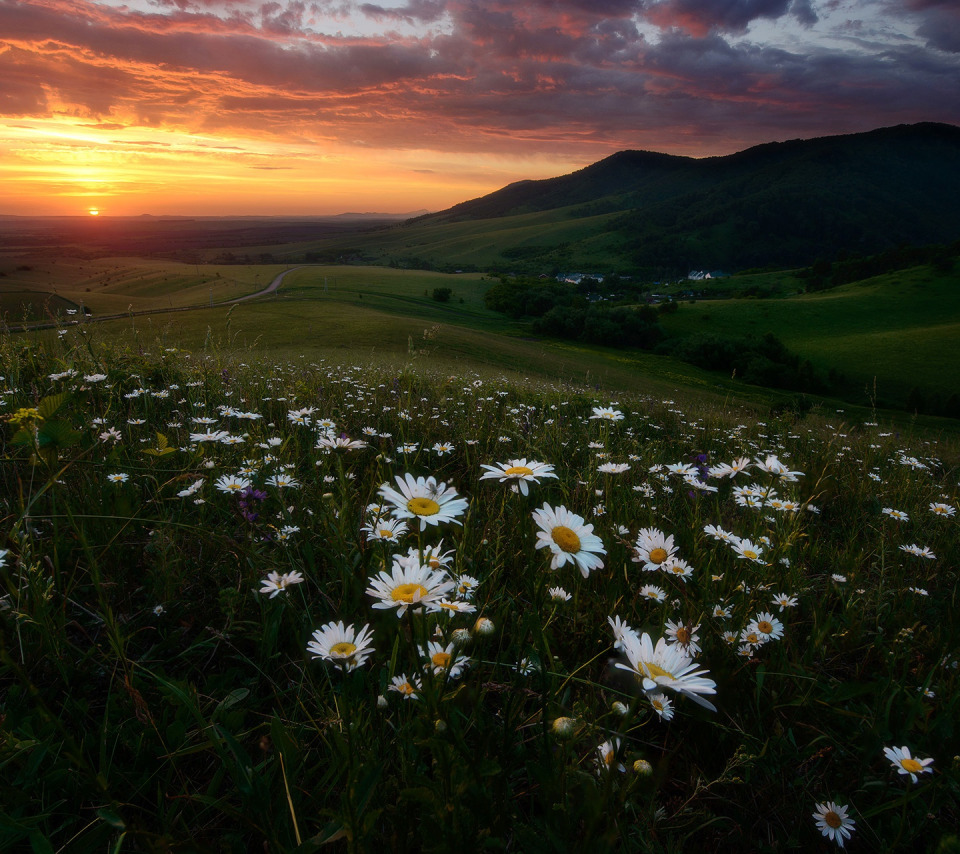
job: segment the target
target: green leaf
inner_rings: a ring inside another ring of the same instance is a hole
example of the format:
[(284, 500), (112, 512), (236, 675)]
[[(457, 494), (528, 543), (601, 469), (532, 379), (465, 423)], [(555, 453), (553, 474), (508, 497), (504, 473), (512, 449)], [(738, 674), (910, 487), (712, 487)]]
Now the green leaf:
[(39, 447), (46, 447), (50, 446), (63, 448), (72, 446), (79, 441), (80, 434), (64, 421), (49, 421), (42, 424), (38, 432), (37, 438)]
[(69, 400), (71, 396), (69, 392), (62, 392), (57, 394), (46, 397), (40, 401), (37, 408), (39, 415), (42, 420), (46, 420), (50, 418)]

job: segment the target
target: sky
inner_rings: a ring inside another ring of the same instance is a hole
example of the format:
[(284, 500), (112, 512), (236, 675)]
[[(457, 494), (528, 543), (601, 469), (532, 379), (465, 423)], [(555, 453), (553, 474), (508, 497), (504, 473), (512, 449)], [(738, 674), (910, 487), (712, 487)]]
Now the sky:
[(921, 120), (960, 124), (960, 0), (407, 0), (399, 5), (328, 0), (0, 0), (0, 214), (27, 215), (230, 215), (324, 215), (342, 212), (439, 210), (519, 180), (567, 174), (622, 149), (643, 149), (697, 157), (727, 154), (764, 142), (855, 132)]

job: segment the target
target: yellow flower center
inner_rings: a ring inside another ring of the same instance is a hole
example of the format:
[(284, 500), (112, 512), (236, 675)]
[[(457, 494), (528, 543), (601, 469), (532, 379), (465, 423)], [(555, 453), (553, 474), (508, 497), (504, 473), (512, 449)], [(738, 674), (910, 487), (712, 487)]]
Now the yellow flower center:
[(924, 771), (921, 763), (911, 758), (903, 758), (900, 764), (905, 770), (911, 773), (915, 773)]
[(680, 575), (684, 574), (684, 567), (679, 564), (675, 564), (670, 567), (670, 571), (675, 574), (680, 574)]
[(435, 667), (445, 669), (449, 664), (452, 656), (446, 652), (437, 652), (430, 658)]
[(752, 644), (759, 644), (759, 636), (755, 633), (749, 633), (746, 637), (746, 642)]
[(649, 561), (652, 563), (659, 564), (666, 560), (668, 556), (668, 552), (662, 547), (657, 547), (649, 552)]
[(615, 762), (616, 755), (614, 750), (608, 750), (604, 755), (603, 759), (606, 765), (610, 766)]
[(430, 516), (435, 515), (439, 512), (440, 508), (439, 504), (431, 499), (423, 497), (411, 498), (407, 503), (408, 510), (418, 516)]
[(529, 476), (533, 476), (533, 470), (525, 466), (514, 466), (504, 470), (504, 475), (518, 477)]
[(745, 557), (752, 560), (756, 560), (758, 556), (756, 552), (748, 549), (743, 549), (742, 553)]
[(676, 640), (683, 645), (689, 645), (691, 638), (691, 631), (686, 627), (679, 627), (676, 631)]
[(759, 621), (758, 624), (758, 629), (761, 633), (766, 634), (771, 634), (773, 631), (773, 627), (771, 623), (767, 621)]
[(824, 815), (824, 820), (827, 825), (832, 828), (839, 828), (842, 824), (842, 820), (838, 814), (831, 810)]
[(355, 644), (345, 641), (337, 643), (330, 647), (330, 654), (334, 656), (347, 657), (353, 654), (357, 649)]
[(386, 529), (380, 529), (379, 534), (383, 538), (392, 538), (394, 534), (392, 530), (384, 528)]
[(406, 695), (410, 695), (414, 693), (414, 688), (409, 682), (405, 682), (397, 686), (398, 691)]
[(398, 586), (391, 591), (391, 598), (395, 601), (411, 604), (418, 601), (429, 592), (424, 586), (417, 583), (406, 583)]
[(435, 556), (431, 555), (427, 560), (427, 564), (433, 569), (439, 568), (441, 564), (439, 558)]
[(658, 591), (654, 590), (649, 590), (646, 595), (650, 598), (657, 599), (659, 598), (659, 594)]
[(638, 665), (638, 670), (642, 671), (646, 671), (650, 678), (654, 680), (659, 677), (666, 677), (670, 679), (674, 679), (673, 675), (655, 663), (641, 661)]
[(575, 532), (569, 528), (561, 525), (552, 529), (551, 534), (554, 542), (566, 553), (575, 553), (580, 551), (581, 545), (581, 541)]

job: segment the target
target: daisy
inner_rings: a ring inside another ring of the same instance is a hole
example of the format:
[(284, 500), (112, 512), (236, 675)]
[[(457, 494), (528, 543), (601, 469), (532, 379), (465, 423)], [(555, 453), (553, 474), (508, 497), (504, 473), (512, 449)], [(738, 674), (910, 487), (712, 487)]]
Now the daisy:
[(664, 693), (658, 693), (650, 696), (649, 699), (652, 707), (662, 720), (669, 721), (674, 717), (674, 711), (670, 700)]
[(750, 459), (746, 457), (742, 457), (729, 464), (725, 463), (710, 467), (707, 472), (709, 477), (714, 477), (721, 478), (728, 477), (732, 478), (741, 473), (746, 471), (751, 465)]
[(847, 816), (848, 805), (840, 805), (829, 801), (823, 804), (816, 804), (816, 812), (811, 816), (815, 819), (818, 830), (826, 837), (837, 843), (838, 847), (843, 848), (845, 839), (849, 838), (856, 822)]
[(780, 612), (782, 613), (786, 607), (796, 607), (798, 603), (797, 598), (786, 593), (777, 593), (772, 598), (772, 604), (779, 606)]
[(932, 773), (933, 769), (929, 767), (933, 762), (932, 758), (921, 759), (917, 757), (912, 757), (908, 746), (884, 748), (883, 753), (898, 771), (899, 775), (909, 775), (912, 783), (917, 783), (917, 774)]
[(396, 519), (383, 519), (377, 518), (366, 524), (361, 527), (361, 531), (366, 534), (368, 540), (377, 540), (383, 542), (398, 543), (400, 537), (406, 533), (408, 529), (406, 522)]
[(251, 486), (251, 481), (247, 478), (234, 475), (222, 475), (215, 483), (216, 488), (220, 491), (230, 493), (238, 493), (242, 492)]
[(107, 475), (107, 480), (112, 483), (126, 483), (129, 479), (129, 475), (126, 473), (115, 473)]
[(763, 552), (759, 546), (754, 544), (748, 539), (744, 539), (731, 544), (739, 559), (743, 559), (762, 564), (763, 562), (761, 558)]
[(597, 758), (598, 773), (612, 772), (615, 769), (623, 773), (627, 770), (624, 765), (617, 762), (617, 754), (619, 750), (621, 741), (618, 737), (604, 742), (596, 748)]
[(598, 466), (598, 471), (605, 474), (620, 474), (629, 470), (630, 468), (629, 464), (623, 463), (615, 463), (609, 462), (607, 463), (603, 463)]
[(590, 421), (596, 419), (615, 421), (620, 421), (624, 419), (624, 414), (620, 411), (615, 409), (602, 407), (593, 407), (593, 413), (590, 417)]
[(956, 513), (956, 508), (951, 505), (944, 503), (938, 502), (936, 503), (930, 503), (929, 507), (930, 511), (936, 515), (944, 517), (953, 517)]
[(432, 446), (432, 450), (440, 456), (442, 456), (450, 453), (456, 448), (453, 444), (445, 442), (437, 442)]
[(658, 529), (652, 528), (640, 528), (632, 560), (642, 564), (645, 571), (656, 571), (667, 561), (673, 558), (677, 552), (672, 535), (668, 536)]
[(404, 674), (392, 677), (391, 683), (388, 687), (388, 690), (397, 692), (401, 694), (405, 700), (415, 700), (419, 699), (416, 692), (422, 689), (420, 681), (417, 677), (409, 678)]
[(661, 565), (661, 569), (666, 573), (675, 577), (679, 577), (685, 584), (693, 575), (694, 569), (688, 565), (686, 561), (675, 557), (674, 559)]
[(451, 522), (462, 524), (456, 517), (462, 514), (467, 508), (467, 499), (459, 497), (455, 489), (442, 482), (438, 484), (434, 477), (415, 477), (407, 472), (403, 477), (399, 475), (395, 478), (399, 491), (386, 484), (381, 485), (379, 493), (386, 501), (393, 505), (393, 515), (400, 519), (418, 519), (421, 531), (425, 530), (428, 524), (437, 525), (442, 522)]
[(755, 633), (762, 637), (764, 642), (771, 640), (781, 639), (783, 635), (783, 624), (775, 617), (771, 613), (765, 612), (760, 612), (756, 618), (749, 623), (746, 629), (748, 633)]
[(282, 473), (280, 473), (270, 477), (265, 481), (266, 485), (275, 487), (279, 489), (300, 487), (300, 483), (294, 478)]
[(427, 667), (436, 676), (445, 676), (450, 679), (457, 679), (469, 664), (470, 660), (467, 656), (457, 655), (454, 644), (450, 643), (444, 646), (435, 641), (429, 641), (427, 647), (419, 647), (421, 657), (427, 662)]
[(493, 465), (481, 464), (481, 468), (488, 470), (479, 479), (499, 479), (499, 482), (514, 481), (523, 495), (528, 495), (528, 482), (539, 483), (538, 478), (557, 478), (553, 465), (534, 461), (528, 461), (524, 458)]
[(191, 433), (188, 440), (192, 443), (217, 442), (218, 443), (230, 435), (228, 431), (209, 431), (202, 433)]
[(479, 584), (479, 580), (472, 576), (465, 574), (456, 577), (456, 594), (459, 596), (469, 600), (473, 597)]
[(572, 595), (561, 587), (553, 587), (548, 589), (548, 594), (553, 602), (564, 602), (572, 600)]
[(405, 564), (394, 558), (391, 574), (383, 571), (370, 580), (366, 593), (379, 600), (372, 605), (374, 609), (397, 608), (397, 616), (402, 617), (408, 607), (423, 607), (429, 611), (436, 611), (439, 607), (438, 603), (454, 586), (455, 582), (449, 579), (444, 570), (434, 570), (427, 566)]
[(921, 547), (916, 544), (912, 544), (910, 545), (900, 545), (899, 549), (915, 556), (921, 557), (932, 560), (936, 559), (936, 555), (927, 547)]
[(397, 449), (398, 453), (405, 454), (409, 454), (416, 453), (419, 449), (419, 445), (416, 443), (406, 443), (401, 445)]
[(897, 521), (909, 521), (908, 513), (891, 508), (883, 508), (882, 513), (892, 518)]
[(612, 629), (614, 637), (614, 649), (623, 649), (624, 638), (628, 635), (635, 637), (636, 633), (629, 625), (620, 619), (617, 615), (608, 618), (608, 622)]
[(697, 663), (679, 644), (669, 645), (664, 638), (659, 638), (655, 646), (647, 632), (639, 636), (624, 636), (623, 650), (630, 664), (617, 663), (615, 667), (634, 673), (641, 682), (644, 691), (649, 693), (660, 688), (668, 688), (689, 697), (693, 701), (715, 712), (715, 706), (700, 695), (716, 693), (716, 683), (705, 676), (709, 671), (697, 669)]
[(263, 594), (269, 594), (269, 598), (274, 598), (281, 592), (285, 592), (290, 585), (301, 583), (304, 579), (301, 573), (297, 571), (293, 571), (281, 574), (275, 571), (269, 573), (267, 579), (260, 581), (263, 586), (259, 592)]
[(315, 444), (315, 448), (319, 450), (359, 450), (367, 447), (368, 443), (362, 440), (351, 440), (346, 435), (336, 436), (326, 434), (319, 437)]
[(476, 606), (467, 601), (461, 600), (452, 600), (444, 598), (440, 600), (438, 604), (438, 610), (442, 612), (446, 612), (451, 614), (456, 613), (476, 613)]
[(733, 543), (739, 541), (739, 537), (729, 532), (718, 526), (706, 525), (703, 530), (709, 536), (718, 541)]
[(366, 660), (374, 651), (369, 642), (373, 639), (367, 623), (358, 633), (353, 626), (345, 626), (342, 621), (328, 623), (313, 632), (312, 639), (306, 647), (312, 658), (320, 658), (329, 661), (342, 668), (345, 672), (349, 672), (364, 664)]
[(699, 624), (691, 627), (682, 623), (675, 623), (671, 620), (667, 620), (665, 628), (668, 642), (679, 644), (689, 655), (694, 656), (700, 652), (699, 637), (697, 633), (700, 627)]
[(542, 508), (534, 511), (532, 515), (538, 527), (536, 548), (549, 548), (553, 556), (550, 565), (551, 569), (557, 569), (569, 562), (575, 563), (585, 579), (592, 570), (602, 568), (604, 563), (597, 555), (605, 555), (606, 551), (600, 538), (593, 534), (593, 524), (586, 525), (583, 518), (569, 511), (563, 505), (553, 509), (549, 504), (544, 504)]
[(655, 585), (646, 585), (640, 589), (639, 596), (652, 599), (658, 602), (663, 602), (667, 600), (666, 592), (661, 588)]

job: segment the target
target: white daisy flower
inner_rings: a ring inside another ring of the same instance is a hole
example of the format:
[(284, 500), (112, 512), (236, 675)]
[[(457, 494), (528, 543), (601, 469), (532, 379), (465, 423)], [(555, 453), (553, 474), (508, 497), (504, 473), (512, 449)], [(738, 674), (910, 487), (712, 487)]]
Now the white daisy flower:
[(328, 623), (313, 632), (313, 639), (307, 644), (307, 650), (313, 658), (321, 658), (331, 662), (349, 672), (364, 664), (366, 660), (374, 651), (371, 645), (372, 635), (369, 631), (369, 625), (365, 625), (358, 633), (352, 625), (346, 627), (342, 621)]
[(563, 505), (553, 509), (549, 504), (544, 504), (542, 508), (534, 511), (532, 515), (538, 527), (536, 548), (549, 548), (552, 554), (551, 569), (557, 569), (569, 562), (574, 563), (586, 579), (592, 570), (602, 568), (603, 562), (598, 555), (605, 555), (606, 551), (599, 537), (593, 534), (593, 524), (586, 525), (583, 518), (569, 511)]
[(641, 528), (634, 549), (633, 561), (643, 564), (642, 569), (646, 571), (657, 571), (666, 562), (676, 555), (676, 549), (672, 535), (667, 536), (657, 528)]
[(846, 814), (850, 806), (845, 805), (841, 806), (833, 802), (829, 801), (823, 804), (816, 804), (816, 812), (812, 814), (822, 835), (837, 843), (838, 847), (843, 848), (845, 839), (849, 839), (856, 822)]
[(414, 519), (419, 520), (421, 531), (425, 530), (428, 524), (437, 525), (442, 522), (451, 522), (462, 524), (456, 517), (462, 514), (467, 508), (467, 499), (459, 497), (455, 489), (442, 482), (438, 484), (434, 477), (415, 477), (407, 472), (403, 477), (398, 475), (395, 479), (400, 491), (386, 484), (381, 485), (379, 493), (386, 501), (393, 505), (393, 516), (402, 519)]
[(917, 783), (917, 774), (932, 773), (933, 769), (929, 767), (935, 761), (931, 758), (922, 759), (912, 756), (908, 746), (882, 749), (884, 754), (897, 770), (900, 775), (909, 775), (912, 783)]
[(528, 482), (539, 483), (538, 478), (557, 478), (553, 465), (534, 461), (528, 461), (524, 458), (493, 465), (481, 464), (481, 468), (488, 470), (479, 479), (497, 479), (502, 483), (506, 481), (515, 482), (523, 496), (528, 494)]
[(700, 695), (715, 694), (716, 682), (705, 677), (708, 671), (697, 669), (698, 665), (679, 644), (669, 645), (664, 638), (659, 638), (655, 646), (647, 632), (637, 637), (624, 636), (623, 650), (630, 664), (617, 663), (615, 667), (634, 673), (640, 680), (644, 690), (648, 693), (664, 687), (683, 694), (711, 711), (716, 711), (715, 706)]
[(439, 610), (439, 602), (456, 585), (443, 570), (434, 570), (427, 566), (403, 563), (395, 558), (391, 572), (382, 571), (372, 579), (365, 593), (379, 600), (372, 605), (374, 609), (397, 608), (398, 617), (403, 615), (408, 607), (422, 607), (429, 611)]
[(263, 594), (269, 594), (269, 598), (274, 598), (281, 592), (285, 592), (291, 585), (301, 583), (304, 579), (302, 574), (297, 571), (293, 571), (281, 574), (275, 571), (269, 573), (267, 579), (260, 581), (263, 586), (259, 592)]

